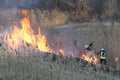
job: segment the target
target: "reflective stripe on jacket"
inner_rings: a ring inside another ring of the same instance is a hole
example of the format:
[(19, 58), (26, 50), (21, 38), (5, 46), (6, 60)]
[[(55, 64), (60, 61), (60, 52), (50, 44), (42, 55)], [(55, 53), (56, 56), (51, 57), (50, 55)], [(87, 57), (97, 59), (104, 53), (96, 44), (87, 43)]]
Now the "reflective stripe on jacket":
[(106, 59), (106, 53), (104, 52), (100, 52), (100, 59)]
[(106, 59), (106, 57), (104, 56), (100, 56), (100, 59)]

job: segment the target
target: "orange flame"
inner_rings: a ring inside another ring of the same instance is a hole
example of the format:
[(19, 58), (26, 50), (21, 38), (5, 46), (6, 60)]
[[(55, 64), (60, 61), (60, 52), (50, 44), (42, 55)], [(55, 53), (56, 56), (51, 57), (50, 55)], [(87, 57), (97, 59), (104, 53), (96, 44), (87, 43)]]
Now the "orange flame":
[(82, 52), (82, 59), (83, 59), (90, 63), (97, 64), (98, 64), (98, 60), (99, 61), (97, 56), (95, 54), (91, 56), (88, 55), (84, 52)]
[[(26, 10), (21, 10), (21, 14), (23, 15), (23, 18), (20, 22), (22, 28), (19, 28), (15, 25), (13, 28), (11, 33), (9, 34), (5, 34), (5, 37), (3, 37), (7, 39), (7, 41), (8, 45), (13, 49), (18, 49), (18, 47), (22, 45), (27, 46), (27, 44), (28, 44), (33, 47), (37, 48), (41, 51), (46, 52), (53, 52), (53, 51), (49, 46), (47, 42), (46, 36), (42, 34), (41, 35), (41, 30), (42, 29), (38, 28), (38, 34), (34, 34), (34, 32), (32, 28), (31, 29), (30, 20), (28, 14)], [(92, 57), (84, 53), (83, 52), (81, 57), (85, 60), (91, 63), (97, 64), (98, 63), (98, 59), (95, 55), (93, 56)], [(57, 52), (60, 54), (63, 54), (61, 55), (65, 56), (65, 51), (63, 49), (59, 49)], [(71, 56), (75, 57), (73, 52), (70, 52)]]
[(63, 49), (59, 49), (58, 52), (60, 54), (64, 56), (64, 50)]
[(21, 12), (22, 15), (27, 16), (28, 16), (28, 12), (24, 9), (22, 9)]
[(11, 48), (13, 49), (17, 49), (20, 45), (24, 44), (25, 46), (25, 42), (26, 43), (34, 47), (39, 47), (37, 48), (41, 51), (48, 52), (52, 51), (52, 50), (47, 43), (46, 38), (45, 36), (41, 34), (40, 29), (41, 28), (38, 29), (39, 31), (37, 35), (35, 35), (33, 30), (32, 29), (30, 24), (30, 20), (28, 16), (28, 14), (26, 10), (21, 10), (21, 12), (24, 17), (20, 22), (22, 27), (20, 30), (16, 25), (15, 27), (14, 25), (13, 30), (7, 37), (8, 43)]

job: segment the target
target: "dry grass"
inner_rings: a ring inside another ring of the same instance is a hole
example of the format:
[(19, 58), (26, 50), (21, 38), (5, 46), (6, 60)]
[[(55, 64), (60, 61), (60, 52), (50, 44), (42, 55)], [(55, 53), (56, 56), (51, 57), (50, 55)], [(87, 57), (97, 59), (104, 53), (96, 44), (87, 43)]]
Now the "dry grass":
[[(89, 64), (86, 64), (85, 66), (85, 62), (81, 60), (79, 62), (77, 59), (70, 56), (69, 57), (65, 57), (61, 55), (57, 56), (55, 56), (51, 54), (46, 53), (38, 51), (30, 51), (31, 48), (27, 47), (25, 50), (24, 47), (21, 47), (21, 49), (16, 51), (17, 50), (8, 50), (8, 47), (4, 44), (3, 43), (0, 47), (0, 79), (3, 80), (102, 80), (119, 80), (119, 73), (115, 74), (114, 73), (111, 68), (110, 73), (105, 73), (103, 70), (98, 67), (93, 67)], [(27, 53), (28, 55), (25, 54)]]
[(55, 10), (47, 11), (41, 11), (38, 9), (32, 10), (34, 9), (30, 10), (31, 21), (33, 24), (36, 23), (39, 25), (44, 26), (52, 26), (64, 24), (68, 21), (68, 17), (66, 13), (56, 9)]
[[(31, 21), (31, 25), (34, 26), (51, 26), (60, 25), (64, 24), (68, 22), (68, 16), (66, 12), (63, 12), (57, 9), (51, 10), (50, 11), (46, 10), (42, 11), (39, 9), (28, 9), (27, 11), (29, 12), (29, 16)], [(14, 21), (17, 21), (19, 26), (19, 22), (22, 18), (21, 13), (20, 15), (20, 10), (16, 9), (11, 9), (9, 10), (0, 10), (0, 26), (2, 26), (7, 27), (5, 26), (9, 27), (7, 26), (11, 27), (12, 26)]]
[[(119, 49), (120, 47), (119, 42), (120, 44), (119, 37), (120, 39), (119, 26), (120, 24), (116, 22), (106, 22), (102, 23), (98, 22), (93, 22), (89, 23), (85, 22), (87, 23), (73, 24), (69, 24), (61, 26), (58, 26), (54, 28), (51, 28), (48, 30), (49, 32), (48, 40), (48, 41), (52, 41), (53, 39), (54, 43), (56, 41), (59, 45), (59, 41), (62, 47), (60, 48), (67, 49), (71, 49), (71, 48), (75, 51), (76, 51), (77, 55), (76, 53), (77, 56), (79, 52), (77, 52), (75, 46), (73, 44), (74, 40), (77, 40), (77, 43), (80, 49), (82, 49), (83, 48), (85, 44), (89, 44), (91, 41), (95, 41), (93, 46), (95, 51), (98, 52), (101, 48), (105, 48), (105, 49), (107, 53), (107, 60), (109, 65), (111, 65), (111, 64), (115, 67), (120, 64), (120, 58), (119, 60), (120, 56), (119, 54), (120, 50)], [(116, 63), (115, 58), (115, 57), (118, 56), (118, 59)], [(50, 37), (52, 37), (52, 39), (50, 39), (49, 38)], [(59, 39), (57, 40), (55, 39)], [(56, 46), (55, 48), (57, 48)], [(60, 39), (60, 41), (59, 40)]]
[[(31, 24), (33, 27), (36, 26), (52, 26), (61, 25), (71, 22), (81, 22), (88, 21), (90, 16), (89, 17), (89, 12), (90, 10), (88, 6), (87, 6), (83, 12), (80, 11), (82, 10), (77, 9), (79, 10), (73, 11), (62, 11), (58, 9), (48, 10), (43, 10), (43, 11), (37, 8), (33, 9), (27, 9), (28, 13), (30, 18)], [(11, 27), (15, 21), (19, 23), (16, 23), (19, 25), (20, 23), (18, 22), (22, 19), (22, 15), (20, 13), (20, 9), (11, 9), (7, 10), (0, 10), (0, 26), (9, 27), (7, 26)]]
[[(56, 61), (52, 61), (52, 56), (50, 55), (47, 57), (43, 57), (42, 55), (34, 56), (28, 56), (26, 55), (30, 53), (27, 51), (23, 51), (17, 52), (14, 50), (9, 51), (2, 43), (2, 47), (0, 47), (0, 79), (3, 80), (51, 80), (119, 80), (119, 78), (115, 77), (116, 75), (113, 76), (113, 72), (109, 73), (111, 74), (105, 73), (98, 68), (96, 72), (93, 67), (89, 67), (87, 66), (83, 67), (83, 65), (81, 62), (77, 62), (74, 58), (64, 58), (58, 57)], [(97, 52), (102, 46), (106, 49), (108, 57), (109, 64), (113, 64), (115, 62), (114, 57), (116, 56), (120, 56), (119, 54), (120, 50), (119, 52), (120, 45), (118, 44), (120, 40), (119, 39), (120, 35), (119, 30), (119, 26), (120, 24), (112, 23), (102, 23), (92, 22), (94, 23), (90, 23), (76, 24), (71, 26), (71, 24), (64, 26), (61, 28), (56, 27), (54, 28), (49, 29), (49, 35), (48, 41), (51, 41), (56, 39), (54, 38), (61, 39), (62, 44), (58, 43), (64, 48), (71, 48), (71, 45), (74, 50), (75, 50), (72, 42), (76, 39), (79, 41), (78, 44), (81, 49), (85, 44), (95, 40), (96, 41), (94, 47)], [(66, 14), (58, 10), (48, 11), (43, 11), (43, 12), (38, 9), (33, 10), (33, 9), (30, 10), (28, 10), (31, 19), (31, 23), (32, 27), (40, 25), (45, 26), (53, 26), (63, 24), (67, 23), (68, 17)], [(19, 10), (13, 10), (13, 13), (10, 9), (10, 11), (0, 12), (2, 14), (1, 19), (0, 25), (12, 24), (14, 20), (21, 20), (21, 17), (19, 13)], [(7, 14), (11, 15), (10, 17), (6, 17)], [(49, 40), (50, 37), (53, 40)], [(31, 52), (34, 53), (36, 52)]]
[(83, 66), (83, 63), (79, 62), (76, 61), (76, 59), (68, 57), (67, 58), (61, 57), (57, 57), (57, 60), (55, 61), (52, 60), (52, 55), (49, 55), (45, 57), (45, 55), (30, 56), (24, 57), (26, 56), (18, 56), (16, 55), (15, 57), (8, 55), (1, 55), (0, 58), (0, 79), (3, 80), (102, 80), (117, 80), (119, 79), (111, 74), (105, 73), (101, 70), (98, 68), (96, 72), (93, 67), (87, 66)]

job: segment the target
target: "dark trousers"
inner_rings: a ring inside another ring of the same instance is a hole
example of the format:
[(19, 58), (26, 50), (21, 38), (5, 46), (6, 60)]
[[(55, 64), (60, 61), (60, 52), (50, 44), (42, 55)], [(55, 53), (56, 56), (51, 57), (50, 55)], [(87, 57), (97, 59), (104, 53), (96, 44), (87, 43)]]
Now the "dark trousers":
[(106, 65), (106, 59), (100, 59), (100, 64)]

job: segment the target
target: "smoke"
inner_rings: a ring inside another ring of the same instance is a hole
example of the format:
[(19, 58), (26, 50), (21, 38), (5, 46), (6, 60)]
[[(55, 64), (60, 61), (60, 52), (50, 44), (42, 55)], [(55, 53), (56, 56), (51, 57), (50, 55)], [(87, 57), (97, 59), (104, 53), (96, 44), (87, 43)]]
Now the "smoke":
[(0, 27), (3, 27), (1, 28), (0, 28), (0, 32), (2, 32), (2, 33), (7, 31), (5, 30), (9, 31), (10, 28), (13, 27), (14, 24), (12, 23), (17, 22), (19, 25), (19, 22), (21, 18), (19, 11), (19, 9), (29, 9), (34, 8), (39, 6), (39, 1), (41, 0), (1, 0), (0, 3)]
[(39, 4), (39, 0), (2, 0), (0, 4), (3, 6), (0, 6), (2, 8), (8, 8), (6, 9), (13, 8), (33, 8), (39, 6), (38, 2)]
[(12, 8), (19, 8), (17, 9), (21, 8), (28, 9), (38, 8), (42, 10), (49, 10), (55, 8), (55, 4), (53, 3), (56, 3), (52, 0), (1, 0), (0, 3), (0, 9), (12, 9), (10, 8), (14, 9)]

